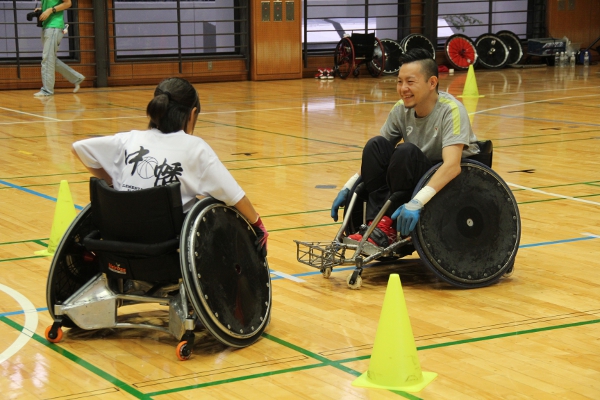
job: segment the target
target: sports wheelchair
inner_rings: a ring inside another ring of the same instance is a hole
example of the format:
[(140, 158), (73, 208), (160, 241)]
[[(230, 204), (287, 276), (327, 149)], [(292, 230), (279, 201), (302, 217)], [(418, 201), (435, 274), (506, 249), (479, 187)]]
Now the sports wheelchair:
[[(479, 142), (480, 154), (461, 161), (461, 173), (430, 200), (422, 210), (416, 228), (405, 238), (398, 236), (398, 240), (384, 249), (367, 241), (369, 237), (398, 194), (392, 194), (366, 231), (360, 243), (347, 237), (358, 231), (361, 224), (365, 225), (366, 202), (367, 196), (359, 179), (350, 191), (351, 195), (345, 206), (343, 223), (332, 242), (307, 242), (297, 241), (297, 261), (319, 269), (325, 278), (329, 278), (333, 268), (342, 265), (355, 264), (355, 270), (347, 277), (347, 284), (352, 289), (359, 289), (362, 284), (361, 274), (365, 265), (373, 261), (395, 259), (410, 255), (416, 250), (422, 261), (435, 275), (444, 281), (461, 288), (477, 288), (494, 284), (503, 276), (512, 274), (520, 240), (521, 226), (517, 203), (511, 191), (499, 175), (491, 169), (493, 150), (491, 141)], [(442, 163), (431, 168), (421, 179), (414, 190), (413, 196), (424, 187)], [(346, 251), (354, 253), (347, 259)], [(356, 206), (362, 202), (362, 209)]]
[(336, 46), (334, 54), (334, 73), (345, 80), (351, 72), (356, 78), (360, 73), (360, 65), (365, 64), (371, 76), (378, 77), (382, 74), (384, 70), (386, 54), (382, 42), (376, 37), (374, 33), (366, 33), (364, 34), (352, 33), (352, 35), (341, 39)]
[[(62, 327), (78, 327), (84, 330), (107, 328), (148, 328), (172, 334), (180, 341), (176, 349), (177, 358), (184, 361), (191, 356), (194, 340), (194, 329), (201, 324), (218, 340), (226, 345), (239, 348), (249, 346), (258, 340), (270, 321), (271, 301), (270, 271), (266, 260), (255, 250), (256, 235), (250, 224), (237, 210), (209, 197), (198, 200), (187, 214), (183, 214), (179, 183), (131, 192), (113, 190), (102, 179), (90, 178), (90, 202), (70, 225), (58, 246), (50, 267), (47, 284), (47, 306), (54, 323), (46, 329), (45, 336), (51, 343), (59, 342), (63, 336)], [(146, 323), (125, 323), (128, 314), (118, 315), (120, 307), (154, 302), (168, 307), (168, 326)]]

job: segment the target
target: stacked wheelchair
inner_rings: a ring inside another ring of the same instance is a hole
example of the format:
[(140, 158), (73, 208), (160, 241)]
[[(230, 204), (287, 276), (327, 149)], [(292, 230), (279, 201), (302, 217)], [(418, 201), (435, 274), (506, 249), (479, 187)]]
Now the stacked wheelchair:
[[(412, 254), (416, 250), (423, 264), (442, 280), (460, 288), (478, 288), (497, 283), (501, 277), (512, 274), (520, 240), (521, 224), (517, 203), (511, 191), (501, 177), (491, 169), (492, 155), (492, 142), (479, 142), (481, 153), (469, 159), (463, 159), (461, 163), (461, 173), (430, 200), (422, 210), (417, 226), (408, 237), (401, 238), (387, 247), (378, 247), (367, 240), (394, 200), (394, 195), (390, 196), (359, 242), (352, 240), (347, 236), (358, 231), (361, 224), (365, 224), (366, 196), (360, 179), (354, 186), (345, 207), (342, 225), (331, 242), (311, 242), (297, 241), (297, 261), (319, 269), (325, 278), (329, 278), (334, 267), (345, 265), (355, 265), (355, 269), (347, 278), (347, 284), (353, 290), (362, 286), (362, 272), (365, 265), (373, 261), (396, 259)], [(424, 187), (441, 164), (430, 169), (420, 180), (413, 195)]]
[[(47, 284), (47, 306), (54, 323), (46, 329), (45, 337), (52, 343), (60, 342), (63, 335), (62, 327), (71, 328), (76, 326), (84, 330), (107, 328), (137, 328), (152, 329), (171, 334), (180, 340), (175, 353), (183, 361), (191, 357), (196, 327), (201, 324), (218, 340), (227, 346), (246, 347), (258, 340), (270, 321), (271, 305), (270, 271), (266, 260), (257, 251), (255, 245), (256, 235), (250, 224), (237, 210), (209, 197), (199, 200), (185, 216), (182, 211), (179, 183), (131, 192), (115, 191), (104, 182), (93, 177), (90, 182), (90, 202), (70, 225), (58, 246), (50, 268)], [(126, 315), (117, 313), (123, 307), (155, 302), (168, 308), (168, 326), (146, 323), (124, 323)]]

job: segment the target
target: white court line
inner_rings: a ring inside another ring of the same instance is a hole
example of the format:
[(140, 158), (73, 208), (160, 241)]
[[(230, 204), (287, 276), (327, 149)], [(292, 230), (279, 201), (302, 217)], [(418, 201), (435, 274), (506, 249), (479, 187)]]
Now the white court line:
[(28, 342), (35, 332), (38, 324), (38, 312), (30, 301), (24, 296), (15, 290), (7, 286), (0, 284), (0, 291), (4, 292), (16, 300), (19, 304), (22, 310), (24, 311), (25, 319), (24, 327), (16, 341), (11, 344), (5, 351), (0, 354), (0, 364), (5, 361), (20, 350)]
[[(482, 113), (485, 112), (501, 109), (519, 106), (523, 105), (539, 103), (552, 101), (559, 100), (571, 99), (589, 97), (596, 97), (600, 96), (600, 94), (593, 94), (589, 95), (573, 96), (549, 99), (539, 100), (534, 101), (517, 103), (515, 104), (496, 107), (474, 112), (469, 114), (469, 115)], [(530, 92), (525, 92), (528, 94)]]
[(61, 122), (61, 120), (54, 118), (43, 116), (37, 114), (29, 113), (12, 109), (1, 107), (0, 108), (0, 109), (15, 113), (22, 114), (35, 117), (47, 119), (54, 121)]
[(292, 275), (277, 271), (271, 270), (270, 269), (270, 273), (281, 277), (287, 279), (297, 282), (302, 283), (306, 281), (304, 280), (296, 277)]
[(599, 205), (600, 207), (600, 202), (596, 202), (575, 197), (562, 195), (531, 188), (515, 184), (507, 182), (508, 185), (521, 189), (522, 189), (538, 193), (547, 195), (561, 198), (580, 202), (595, 205)]
[(596, 235), (588, 232), (584, 232), (583, 234), (582, 232), (582, 235), (586, 235), (587, 236), (596, 238), (600, 238), (600, 235)]

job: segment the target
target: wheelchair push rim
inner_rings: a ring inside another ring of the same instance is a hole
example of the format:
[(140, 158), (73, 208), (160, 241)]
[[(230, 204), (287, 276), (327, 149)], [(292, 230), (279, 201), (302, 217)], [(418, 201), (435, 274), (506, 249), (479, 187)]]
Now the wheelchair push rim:
[(400, 45), (397, 41), (390, 39), (382, 39), (381, 42), (383, 45), (385, 53), (385, 62), (383, 70), (383, 75), (390, 75), (397, 74), (400, 67), (399, 63), (400, 61), (400, 57), (403, 53), (402, 47)]
[[(520, 241), (521, 228), (520, 217), (517, 203), (511, 191), (503, 180), (493, 170), (478, 162), (464, 159), (461, 165), (462, 172), (433, 198), (422, 211), (417, 227), (412, 233), (413, 243), (422, 261), (441, 279), (456, 286), (464, 288), (474, 288), (488, 286), (498, 281), (514, 264)], [(415, 193), (423, 187), (439, 167), (439, 163), (425, 174), (415, 189)]]
[(508, 49), (508, 57), (506, 63), (508, 65), (513, 65), (518, 64), (521, 60), (523, 56), (523, 49), (521, 45), (519, 37), (511, 31), (507, 30), (503, 30), (496, 33), (497, 36), (500, 37)]
[(509, 52), (507, 47), (500, 36), (489, 33), (478, 36), (475, 42), (475, 46), (477, 50), (478, 58), (478, 62), (483, 66), (490, 69), (503, 67), (507, 63)]
[(268, 324), (271, 310), (271, 291), (270, 272), (266, 258), (259, 256), (255, 246), (256, 235), (247, 220), (236, 210), (212, 198), (205, 198), (194, 205), (188, 214), (184, 223), (180, 248), (181, 266), (182, 273), (189, 299), (198, 317), (210, 333), (221, 342), (231, 347), (245, 347), (257, 341)]
[(401, 46), (404, 52), (405, 53), (414, 48), (422, 48), (426, 50), (431, 54), (434, 61), (436, 57), (435, 48), (432, 42), (425, 36), (417, 33), (413, 33), (406, 36), (401, 42)]

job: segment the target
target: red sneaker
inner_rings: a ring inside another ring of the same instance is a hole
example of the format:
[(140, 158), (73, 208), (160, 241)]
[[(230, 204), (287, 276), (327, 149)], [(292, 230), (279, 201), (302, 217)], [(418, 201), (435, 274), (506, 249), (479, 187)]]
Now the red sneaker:
[[(389, 216), (384, 216), (379, 222), (368, 239), (369, 242), (379, 247), (387, 247), (396, 241), (397, 232), (393, 225), (393, 221)], [(347, 236), (351, 239), (357, 241), (361, 241), (368, 228), (368, 225), (363, 225), (357, 233)], [(370, 226), (372, 222), (371, 220), (368, 224)]]

